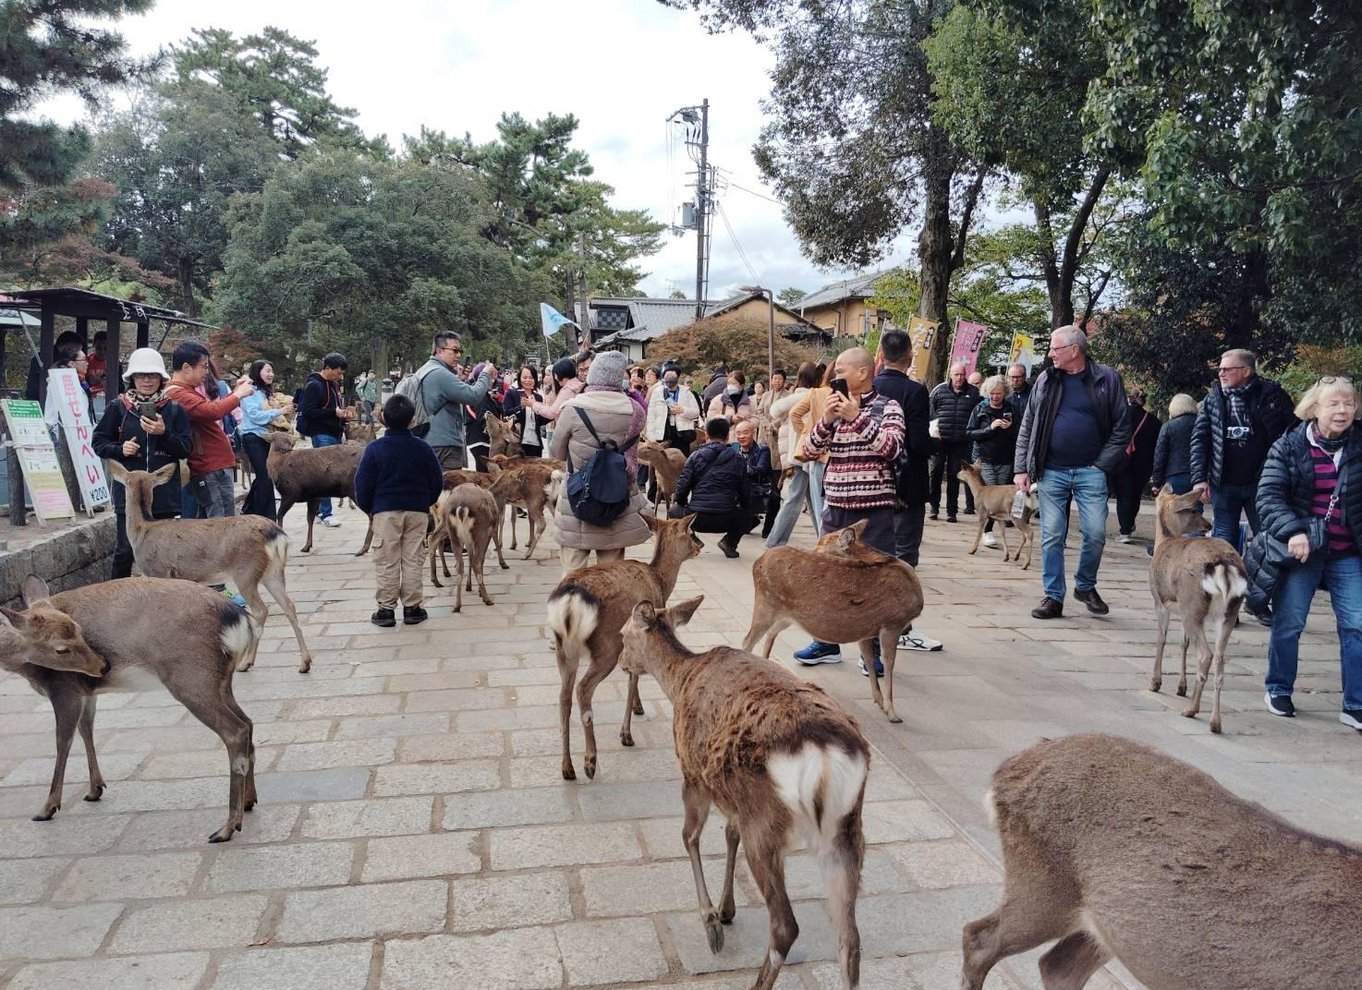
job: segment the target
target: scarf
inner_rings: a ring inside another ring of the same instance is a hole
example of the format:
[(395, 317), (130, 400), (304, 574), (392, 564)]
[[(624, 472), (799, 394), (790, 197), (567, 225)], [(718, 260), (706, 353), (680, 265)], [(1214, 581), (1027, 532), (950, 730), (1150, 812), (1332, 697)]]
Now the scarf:
[(1339, 437), (1331, 439), (1325, 437), (1319, 432), (1317, 422), (1312, 420), (1307, 427), (1307, 438), (1308, 442), (1330, 455), (1337, 465), (1339, 458), (1339, 453), (1347, 441), (1352, 431), (1351, 427), (1343, 432)]
[(1226, 401), (1227, 417), (1227, 438), (1238, 443), (1246, 443), (1252, 433), (1252, 423), (1246, 400), (1247, 394), (1256, 383), (1251, 379), (1247, 384), (1239, 387), (1223, 389), (1223, 393)]
[(142, 396), (134, 387), (125, 392), (122, 397), (129, 410), (135, 409), (139, 403), (148, 401), (152, 402), (159, 408), (167, 399), (163, 387), (149, 396)]

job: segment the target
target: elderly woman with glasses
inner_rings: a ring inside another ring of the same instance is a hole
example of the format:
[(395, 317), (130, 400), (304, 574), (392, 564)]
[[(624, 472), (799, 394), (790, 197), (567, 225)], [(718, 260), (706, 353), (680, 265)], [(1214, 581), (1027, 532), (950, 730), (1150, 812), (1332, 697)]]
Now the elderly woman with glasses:
[(1273, 600), (1265, 702), (1270, 713), (1284, 717), (1295, 716), (1292, 700), (1300, 640), (1316, 589), (1327, 585), (1336, 620), (1341, 659), (1343, 696), (1340, 722), (1362, 731), (1362, 452), (1362, 431), (1355, 424), (1361, 397), (1349, 378), (1325, 377), (1308, 391), (1294, 411), (1302, 422), (1271, 445), (1258, 483), (1257, 510), (1266, 538), (1284, 543), (1289, 559), (1279, 570)]

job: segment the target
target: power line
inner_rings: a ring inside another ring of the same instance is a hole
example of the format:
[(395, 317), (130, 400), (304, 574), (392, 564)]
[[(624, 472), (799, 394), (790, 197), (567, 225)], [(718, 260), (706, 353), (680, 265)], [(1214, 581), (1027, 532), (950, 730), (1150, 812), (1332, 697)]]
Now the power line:
[[(745, 187), (733, 182), (731, 178), (725, 176), (725, 182), (728, 187), (739, 190), (776, 205), (784, 207), (786, 205), (778, 200), (765, 194)], [(721, 172), (727, 170), (719, 169)]]
[(721, 202), (716, 201), (717, 211), (724, 225), (730, 239), (742, 262), (748, 271), (754, 282), (760, 283), (760, 279), (745, 253), (738, 240)]

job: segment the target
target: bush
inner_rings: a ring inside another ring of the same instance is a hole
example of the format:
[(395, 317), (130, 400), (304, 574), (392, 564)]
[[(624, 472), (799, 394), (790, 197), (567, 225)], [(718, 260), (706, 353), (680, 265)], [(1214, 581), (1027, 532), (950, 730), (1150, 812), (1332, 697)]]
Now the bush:
[[(741, 370), (749, 383), (766, 379), (768, 368), (768, 326), (765, 321), (743, 318), (705, 318), (655, 338), (648, 348), (648, 363), (658, 365), (671, 360), (684, 372), (695, 374), (698, 380), (714, 366), (725, 365), (731, 370)], [(822, 350), (797, 344), (782, 336), (777, 329), (775, 341), (775, 366), (785, 368), (793, 379), (796, 370), (804, 361), (818, 361)]]

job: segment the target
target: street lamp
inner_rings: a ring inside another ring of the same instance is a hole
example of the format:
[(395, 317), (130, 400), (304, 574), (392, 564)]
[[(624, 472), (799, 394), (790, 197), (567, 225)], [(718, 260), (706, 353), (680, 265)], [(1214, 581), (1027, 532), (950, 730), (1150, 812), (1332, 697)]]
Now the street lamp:
[(768, 372), (767, 385), (768, 389), (772, 387), (772, 381), (774, 373), (774, 302), (771, 290), (758, 286), (739, 286), (740, 291), (751, 293), (759, 293), (765, 296), (768, 303)]

